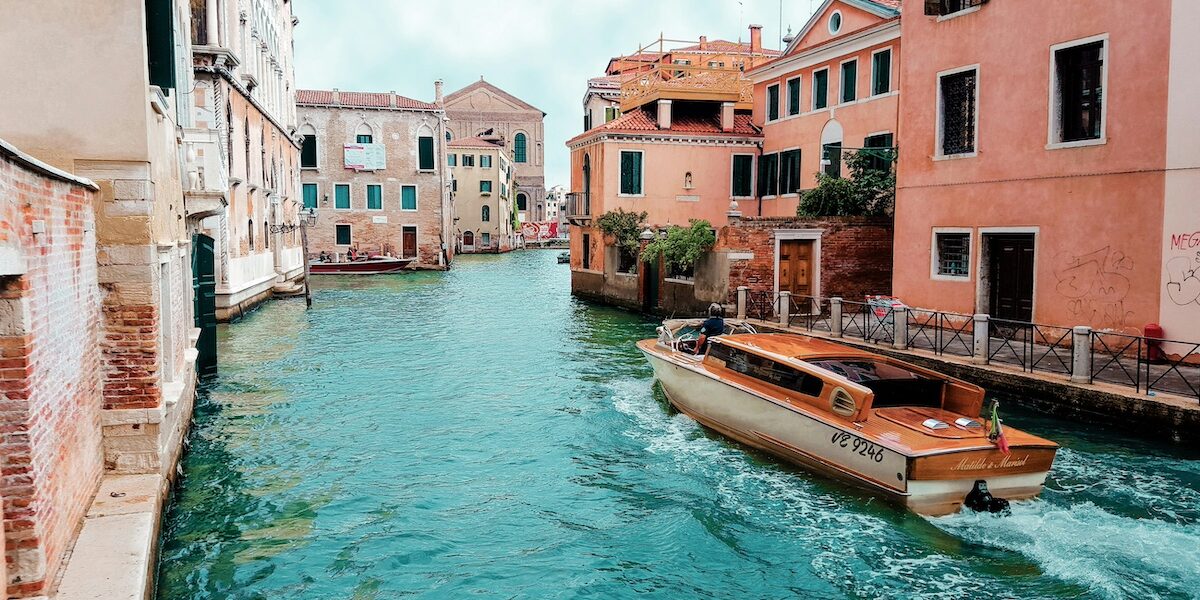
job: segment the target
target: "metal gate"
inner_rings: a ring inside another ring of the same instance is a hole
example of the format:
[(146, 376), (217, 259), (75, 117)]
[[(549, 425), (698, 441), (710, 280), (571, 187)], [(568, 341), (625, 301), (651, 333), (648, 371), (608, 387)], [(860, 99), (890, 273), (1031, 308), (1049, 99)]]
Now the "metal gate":
[(192, 253), (193, 290), (194, 304), (194, 323), (201, 331), (197, 342), (198, 358), (198, 372), (200, 376), (211, 376), (217, 373), (216, 315), (214, 241), (212, 237), (198, 233), (193, 236)]

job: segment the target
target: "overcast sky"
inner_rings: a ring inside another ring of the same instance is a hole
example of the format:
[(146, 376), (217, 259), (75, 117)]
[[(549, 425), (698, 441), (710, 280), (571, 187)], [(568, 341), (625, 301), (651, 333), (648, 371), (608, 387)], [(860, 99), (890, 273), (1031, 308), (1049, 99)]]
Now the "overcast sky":
[[(477, 80), (480, 76), (546, 112), (546, 185), (569, 184), (568, 152), (563, 143), (582, 130), (582, 100), (588, 78), (602, 74), (610, 57), (629, 53), (663, 33), (669, 38), (693, 40), (704, 34), (710, 39), (748, 40), (747, 24), (763, 24), (765, 47), (779, 48), (781, 0), (353, 0), (298, 0), (292, 4), (300, 22), (294, 37), (297, 87), (397, 93), (425, 101), (433, 101), (433, 80), (444, 79), (447, 94)], [(800, 29), (819, 0), (782, 0), (782, 29)]]

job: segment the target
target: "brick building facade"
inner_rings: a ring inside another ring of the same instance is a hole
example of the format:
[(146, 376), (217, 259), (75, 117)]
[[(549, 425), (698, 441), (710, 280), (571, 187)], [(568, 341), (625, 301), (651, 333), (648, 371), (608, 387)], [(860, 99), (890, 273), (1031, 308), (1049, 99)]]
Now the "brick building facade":
[[(300, 90), (297, 95), (301, 135), (303, 139), (301, 186), (305, 206), (318, 208), (318, 222), (308, 230), (310, 257), (320, 253), (345, 254), (351, 249), (415, 258), (417, 266), (427, 268), (447, 268), (452, 257), (450, 195), (445, 144), (446, 133), (445, 116), (440, 106), (388, 93)], [(368, 162), (355, 164), (365, 153)]]
[(71, 541), (98, 485), (102, 473), (100, 309), (93, 202), (99, 187), (42, 164), (0, 142), (0, 267), (0, 405), (0, 496), (3, 500), (4, 561), (11, 580), (7, 593), (18, 597), (43, 592)]

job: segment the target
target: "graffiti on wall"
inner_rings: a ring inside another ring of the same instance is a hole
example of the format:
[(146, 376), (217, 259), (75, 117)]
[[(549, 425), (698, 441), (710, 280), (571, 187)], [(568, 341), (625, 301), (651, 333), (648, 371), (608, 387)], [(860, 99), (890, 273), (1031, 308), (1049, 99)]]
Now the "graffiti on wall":
[(1107, 246), (1085, 253), (1066, 253), (1060, 256), (1054, 273), (1057, 281), (1055, 291), (1066, 300), (1068, 312), (1076, 323), (1106, 328), (1119, 329), (1138, 326), (1133, 322), (1133, 312), (1126, 309), (1125, 303), (1130, 287), (1129, 275), (1134, 269), (1133, 260), (1122, 252)]
[(1166, 290), (1168, 298), (1177, 306), (1188, 306), (1194, 304), (1200, 308), (1200, 249), (1200, 231), (1186, 233), (1171, 234), (1169, 252), (1182, 254), (1171, 257), (1166, 263)]

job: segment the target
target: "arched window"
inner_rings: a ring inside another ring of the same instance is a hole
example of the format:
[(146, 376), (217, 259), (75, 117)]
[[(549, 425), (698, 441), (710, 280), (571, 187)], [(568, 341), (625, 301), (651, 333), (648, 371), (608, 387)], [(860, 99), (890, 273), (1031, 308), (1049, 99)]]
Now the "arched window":
[(474, 233), (471, 231), (467, 231), (463, 233), (463, 245), (468, 246), (474, 246)]
[(356, 143), (363, 144), (368, 144), (373, 143), (373, 129), (365, 122), (359, 125), (356, 130)]
[(445, 138), (447, 142), (451, 142), (453, 137), (452, 134), (448, 129), (445, 133)]
[(514, 161), (518, 163), (523, 163), (527, 162), (527, 139), (525, 133), (517, 133), (514, 138)]
[(254, 228), (253, 219), (249, 219), (248, 222), (248, 243), (250, 251), (253, 251), (255, 248), (255, 241), (254, 236), (255, 232)]
[(517, 209), (520, 211), (526, 211), (527, 209), (528, 198), (526, 194), (522, 193), (517, 194)]
[(484, 205), (481, 210), (481, 221), (486, 222), (490, 222), (490, 206)]

